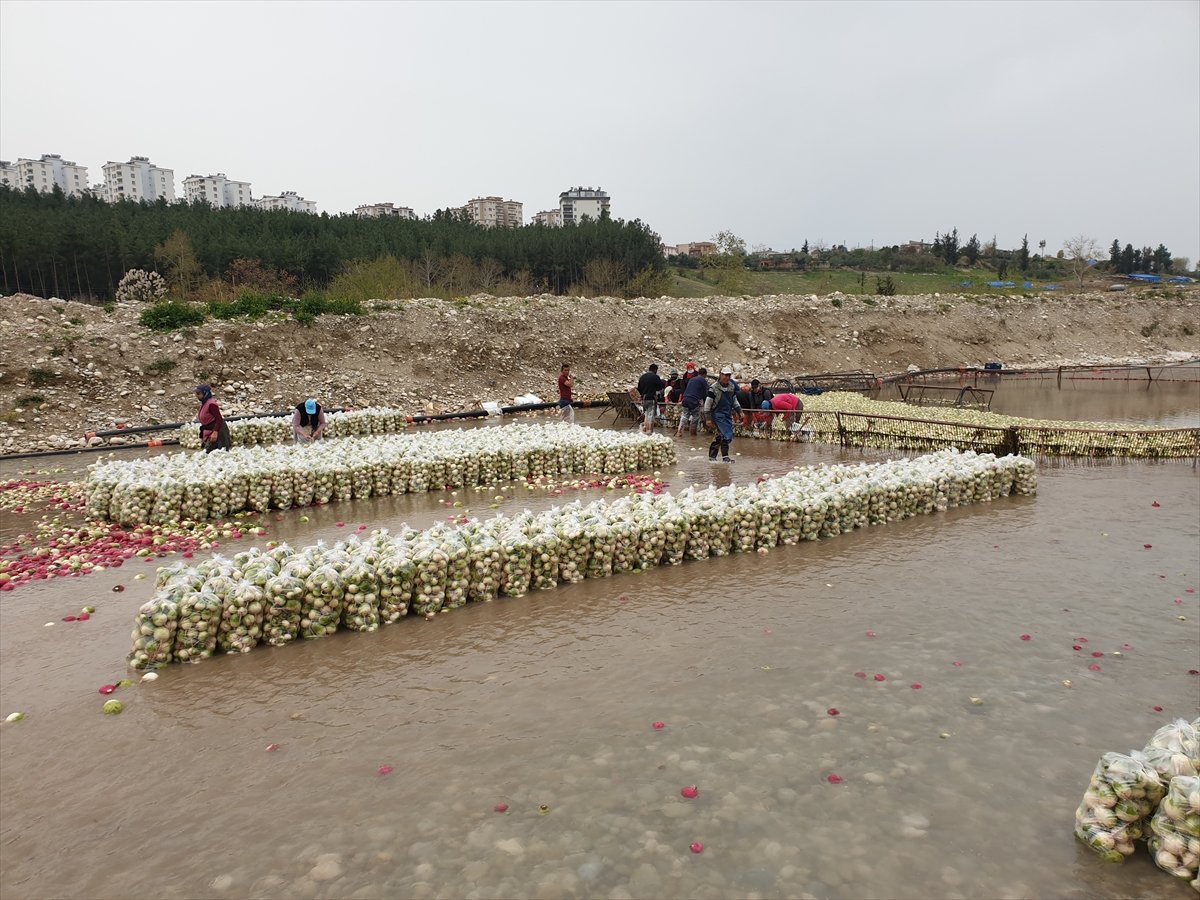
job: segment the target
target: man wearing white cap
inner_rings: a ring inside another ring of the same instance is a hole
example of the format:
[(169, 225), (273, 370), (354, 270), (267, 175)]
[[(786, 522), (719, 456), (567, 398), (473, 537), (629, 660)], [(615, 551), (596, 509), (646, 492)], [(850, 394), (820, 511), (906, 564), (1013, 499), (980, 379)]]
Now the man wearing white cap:
[(734, 439), (733, 425), (734, 417), (741, 415), (742, 410), (737, 397), (739, 387), (732, 377), (733, 369), (727, 366), (722, 368), (717, 383), (711, 386), (705, 404), (705, 411), (709, 413), (717, 430), (717, 435), (709, 447), (709, 460), (716, 460), (719, 448), (723, 462), (732, 462), (729, 452), (729, 443)]
[(326, 425), (325, 411), (315, 399), (311, 398), (295, 406), (292, 419), (292, 428), (296, 443), (307, 443), (319, 439), (323, 435)]

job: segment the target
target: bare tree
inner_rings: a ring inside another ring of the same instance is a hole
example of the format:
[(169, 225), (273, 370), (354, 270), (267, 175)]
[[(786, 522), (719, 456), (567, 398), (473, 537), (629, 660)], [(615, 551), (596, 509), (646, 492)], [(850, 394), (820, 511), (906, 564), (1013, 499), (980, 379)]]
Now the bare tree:
[(432, 289), (435, 283), (440, 281), (443, 272), (445, 261), (434, 253), (430, 246), (427, 244), (422, 247), (421, 255), (414, 262), (414, 268), (426, 289)]
[(477, 265), (475, 269), (475, 283), (478, 290), (485, 293), (492, 293), (504, 271), (503, 265), (497, 260), (490, 258), (483, 258)]
[(1084, 277), (1100, 249), (1098, 242), (1093, 238), (1080, 234), (1065, 241), (1063, 247), (1073, 273), (1078, 280), (1081, 290), (1084, 284)]

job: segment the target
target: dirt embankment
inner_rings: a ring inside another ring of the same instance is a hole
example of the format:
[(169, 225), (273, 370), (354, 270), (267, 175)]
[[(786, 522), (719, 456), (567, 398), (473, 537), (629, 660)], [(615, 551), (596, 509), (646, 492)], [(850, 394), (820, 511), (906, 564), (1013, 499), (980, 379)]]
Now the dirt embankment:
[(191, 420), (196, 410), (191, 390), (198, 381), (209, 381), (228, 415), (283, 409), (311, 395), (331, 406), (389, 405), (416, 412), (461, 409), (492, 398), (508, 403), (524, 392), (552, 399), (561, 362), (572, 362), (579, 396), (595, 396), (630, 385), (651, 360), (665, 372), (691, 358), (708, 367), (733, 363), (742, 378), (863, 369), (882, 375), (916, 367), (976, 365), (995, 359), (1007, 366), (1168, 360), (1200, 356), (1200, 291), (1183, 290), (1170, 299), (1104, 294), (1026, 298), (927, 295), (862, 299), (844, 295), (682, 299), (472, 298), (468, 301), (415, 300), (390, 302), (365, 317), (324, 316), (310, 329), (289, 320), (214, 322), (177, 334), (154, 334), (136, 324), (141, 307), (119, 306), (111, 313), (91, 306), (21, 295), (0, 299), (6, 350), (0, 359), (0, 453), (83, 445), (85, 432), (113, 428), (116, 423), (142, 424)]

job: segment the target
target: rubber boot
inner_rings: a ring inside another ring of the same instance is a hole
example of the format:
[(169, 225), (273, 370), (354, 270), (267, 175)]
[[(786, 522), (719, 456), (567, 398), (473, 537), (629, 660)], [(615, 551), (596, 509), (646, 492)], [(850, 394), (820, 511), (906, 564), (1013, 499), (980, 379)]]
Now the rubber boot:
[(718, 438), (710, 444), (709, 451), (709, 456), (710, 460), (716, 460), (718, 455), (718, 451), (721, 443)]
[(725, 462), (731, 462), (733, 461), (729, 454), (729, 446), (728, 441), (720, 440), (722, 460)]

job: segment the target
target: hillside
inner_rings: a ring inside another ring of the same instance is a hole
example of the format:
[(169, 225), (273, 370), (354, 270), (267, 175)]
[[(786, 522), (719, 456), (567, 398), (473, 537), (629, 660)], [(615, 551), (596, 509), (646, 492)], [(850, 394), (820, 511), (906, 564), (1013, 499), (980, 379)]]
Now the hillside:
[(560, 362), (572, 361), (583, 397), (628, 386), (651, 360), (670, 368), (692, 358), (709, 366), (734, 363), (747, 378), (863, 368), (882, 375), (915, 366), (977, 365), (995, 359), (1009, 366), (1136, 359), (1152, 361), (1200, 355), (1200, 292), (1180, 290), (1169, 298), (1146, 299), (1114, 294), (1033, 297), (967, 297), (939, 294), (858, 299), (844, 295), (639, 299), (539, 297), (396, 301), (366, 316), (323, 316), (309, 329), (289, 320), (215, 321), (179, 334), (153, 334), (136, 324), (142, 307), (118, 306), (111, 314), (98, 307), (18, 295), (0, 300), (0, 322), (7, 337), (0, 375), (0, 453), (76, 446), (86, 431), (112, 428), (116, 422), (139, 424), (188, 420), (195, 412), (192, 388), (199, 381), (211, 381), (223, 408), (229, 415), (286, 408), (311, 395), (331, 406), (391, 405), (415, 412), (462, 409), (493, 398), (507, 402), (529, 391), (551, 399)]

